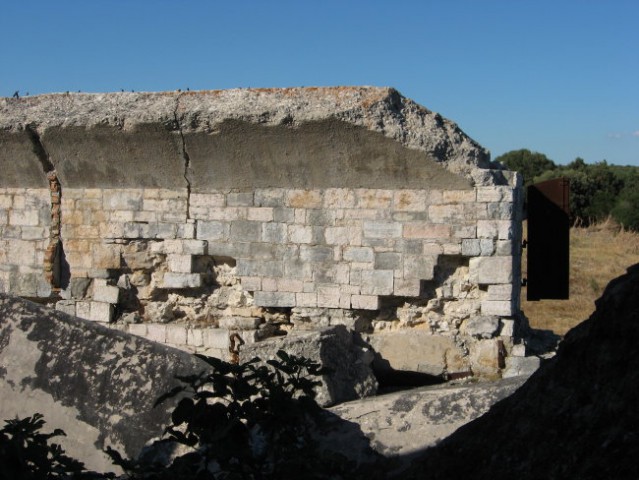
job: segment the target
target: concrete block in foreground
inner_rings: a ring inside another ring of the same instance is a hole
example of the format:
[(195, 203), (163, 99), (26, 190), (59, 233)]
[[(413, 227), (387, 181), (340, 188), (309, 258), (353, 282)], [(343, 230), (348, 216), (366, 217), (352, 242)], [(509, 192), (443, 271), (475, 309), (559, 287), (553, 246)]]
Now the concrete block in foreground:
[(179, 384), (174, 376), (196, 373), (209, 368), (204, 362), (184, 352), (173, 349), (84, 320), (18, 298), (0, 294), (0, 420), (42, 413), (46, 422), (45, 431), (62, 428), (68, 436), (56, 438), (69, 455), (84, 462), (87, 468), (99, 471), (116, 471), (102, 450), (110, 445), (128, 456), (136, 456), (147, 441), (161, 435), (176, 402), (168, 401), (153, 409), (156, 399)]

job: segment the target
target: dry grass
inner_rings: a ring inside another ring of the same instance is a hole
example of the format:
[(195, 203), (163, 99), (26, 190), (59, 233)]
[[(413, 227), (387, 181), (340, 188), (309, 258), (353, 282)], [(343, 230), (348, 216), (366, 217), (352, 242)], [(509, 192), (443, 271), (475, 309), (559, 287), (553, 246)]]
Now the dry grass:
[[(531, 302), (525, 300), (525, 288), (522, 289), (522, 309), (529, 320), (532, 328), (551, 330), (562, 336), (574, 326), (588, 318), (595, 308), (594, 301), (600, 297), (609, 281), (624, 273), (629, 266), (639, 262), (639, 233), (624, 231), (612, 222), (608, 221), (588, 228), (571, 228), (570, 275), (570, 300), (546, 300)], [(526, 264), (524, 258), (523, 271), (526, 277)]]

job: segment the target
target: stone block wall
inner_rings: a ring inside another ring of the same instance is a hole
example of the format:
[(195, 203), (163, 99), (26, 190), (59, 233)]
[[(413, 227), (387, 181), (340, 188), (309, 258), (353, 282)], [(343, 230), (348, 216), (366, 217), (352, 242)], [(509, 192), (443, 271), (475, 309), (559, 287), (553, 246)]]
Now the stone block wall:
[[(521, 220), (521, 186), (519, 176), (490, 163), (487, 153), (451, 122), (388, 89), (338, 88), (142, 94), (70, 95), (0, 101), (0, 166), (6, 174), (0, 177), (0, 291), (54, 302), (60, 310), (192, 351), (225, 356), (230, 333), (239, 332), (246, 343), (330, 325), (344, 325), (361, 335), (392, 368), (438, 374), (497, 374), (511, 350), (519, 312)], [(420, 332), (412, 337), (404, 331)]]
[(0, 291), (34, 297), (48, 297), (51, 292), (51, 286), (44, 276), (45, 253), (49, 244), (49, 229), (51, 221), (51, 204), (49, 189), (0, 188)]

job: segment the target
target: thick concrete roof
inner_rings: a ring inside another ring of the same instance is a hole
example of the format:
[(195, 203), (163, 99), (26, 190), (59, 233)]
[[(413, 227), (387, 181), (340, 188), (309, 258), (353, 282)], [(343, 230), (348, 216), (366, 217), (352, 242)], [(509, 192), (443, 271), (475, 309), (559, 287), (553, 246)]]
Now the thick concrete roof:
[(63, 185), (68, 188), (95, 187), (191, 187), (193, 191), (205, 191), (214, 188), (260, 188), (272, 187), (315, 188), (337, 187), (368, 188), (469, 188), (472, 183), (489, 184), (495, 182), (484, 170), (491, 168), (488, 152), (463, 133), (456, 124), (404, 97), (392, 88), (362, 87), (331, 87), (325, 88), (250, 89), (186, 92), (84, 94), (80, 93), (52, 94), (30, 97), (0, 99), (0, 148), (1, 187), (26, 187), (47, 186), (42, 172), (55, 168)]

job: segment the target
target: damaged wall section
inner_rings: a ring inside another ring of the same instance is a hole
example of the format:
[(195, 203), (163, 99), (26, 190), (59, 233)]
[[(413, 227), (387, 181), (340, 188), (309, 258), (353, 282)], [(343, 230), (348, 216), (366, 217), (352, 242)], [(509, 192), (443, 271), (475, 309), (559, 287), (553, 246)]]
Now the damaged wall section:
[[(521, 185), (517, 174), (488, 168), (483, 150), (438, 116), (385, 89), (303, 90), (288, 92), (111, 95), (28, 99), (14, 106), (7, 98), (0, 107), (28, 118), (30, 109), (45, 117), (35, 130), (64, 190), (57, 214), (68, 270), (68, 282), (52, 282), (60, 287), (57, 298), (51, 295), (49, 242), (54, 204), (29, 134), (20, 122), (0, 130), (5, 152), (0, 161), (9, 173), (0, 182), (0, 291), (55, 301), (60, 310), (188, 350), (227, 358), (229, 332), (239, 332), (248, 344), (292, 333), (345, 324), (375, 351), (380, 368), (411, 371), (440, 376), (464, 375), (498, 376), (512, 347), (519, 312)], [(52, 101), (68, 120), (53, 122), (41, 111)], [(276, 100), (259, 113), (246, 113), (246, 99), (252, 107)], [(328, 104), (324, 113), (309, 109), (310, 100)], [(92, 117), (102, 108), (105, 116)]]

